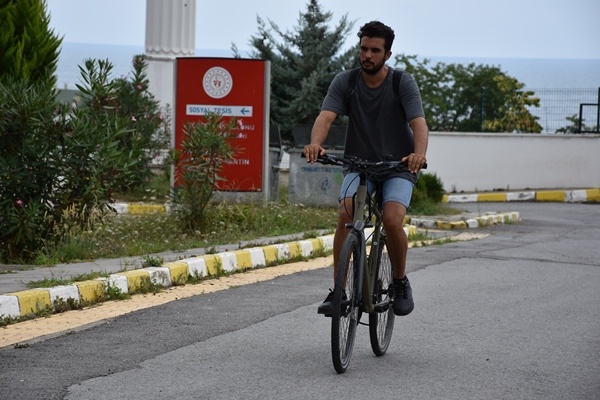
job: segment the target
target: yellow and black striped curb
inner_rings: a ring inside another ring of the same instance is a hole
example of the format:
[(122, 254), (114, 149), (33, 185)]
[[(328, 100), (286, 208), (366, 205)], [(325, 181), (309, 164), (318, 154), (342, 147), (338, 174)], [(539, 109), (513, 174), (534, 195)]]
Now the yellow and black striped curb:
[(511, 192), (495, 192), (467, 194), (448, 194), (443, 197), (443, 202), (454, 203), (481, 202), (516, 202), (520, 201), (525, 202), (529, 201), (536, 202), (559, 202), (572, 203), (595, 202), (600, 202), (600, 188), (592, 188), (590, 189), (566, 190), (519, 191)]
[(185, 283), (190, 275), (200, 277), (215, 276), (222, 272), (238, 272), (253, 268), (257, 268), (284, 262), (301, 257), (309, 257), (319, 250), (327, 251), (333, 249), (333, 235), (310, 239), (302, 240), (281, 244), (275, 244), (215, 254), (208, 254), (179, 261), (165, 263), (160, 267), (152, 267), (126, 271), (112, 274), (107, 278), (102, 278), (49, 288), (32, 289), (0, 295), (0, 316), (18, 317), (38, 312), (53, 307), (55, 301), (61, 299), (65, 301), (71, 299), (78, 303), (96, 303), (105, 298), (108, 290), (112, 287), (118, 288), (123, 293), (132, 293), (149, 282), (157, 286), (168, 287), (178, 283)]
[(120, 202), (118, 203), (114, 203), (110, 205), (113, 210), (118, 214), (127, 214), (138, 215), (151, 214), (164, 213), (168, 212), (169, 208), (167, 204), (159, 204), (137, 203), (128, 203)]
[(520, 212), (509, 212), (507, 213), (489, 213), (483, 216), (463, 219), (454, 221), (440, 220), (434, 220), (423, 218), (414, 217), (408, 218), (405, 222), (410, 224), (419, 228), (454, 229), (461, 229), (476, 228), (498, 224), (517, 222), (520, 221)]
[[(154, 267), (131, 270), (112, 274), (107, 278), (101, 278), (48, 288), (38, 288), (0, 295), (0, 317), (19, 317), (54, 308), (56, 301), (73, 301), (77, 304), (82, 303), (96, 303), (102, 301), (111, 288), (116, 288), (122, 293), (133, 293), (148, 283), (163, 287), (169, 287), (178, 283), (185, 283), (189, 276), (207, 277), (216, 276), (221, 272), (231, 273), (283, 263), (302, 257), (311, 257), (318, 251), (331, 251), (333, 247), (333, 234), (310, 239), (299, 240), (281, 244), (275, 244), (214, 254), (208, 254), (177, 261), (164, 263), (161, 267)], [(406, 234), (414, 234), (417, 229), (413, 226), (405, 227)]]
[[(133, 293), (149, 282), (156, 286), (169, 287), (178, 283), (185, 283), (189, 276), (207, 277), (216, 276), (221, 272), (233, 273), (274, 264), (281, 264), (302, 257), (310, 257), (319, 251), (331, 251), (333, 247), (333, 234), (310, 239), (297, 240), (286, 243), (269, 245), (214, 254), (207, 254), (178, 261), (164, 263), (162, 266), (138, 269), (115, 273), (106, 278), (101, 278), (48, 288), (31, 289), (0, 295), (0, 317), (11, 317), (16, 318), (53, 308), (57, 300), (67, 301), (71, 299), (76, 303), (96, 303), (102, 301), (111, 288), (116, 288), (122, 293)], [(404, 229), (407, 235), (414, 235), (418, 228), (459, 229), (470, 228), (520, 221), (519, 212), (511, 212), (502, 214), (490, 214), (475, 218), (458, 221), (441, 221), (418, 218), (406, 218)], [(371, 236), (372, 228), (367, 228), (365, 232), (367, 237)]]
[[(102, 301), (111, 288), (116, 288), (122, 293), (133, 293), (149, 282), (160, 287), (169, 287), (178, 283), (185, 283), (189, 276), (207, 277), (216, 276), (221, 272), (233, 273), (274, 264), (281, 264), (302, 257), (310, 257), (318, 251), (331, 251), (333, 247), (333, 235), (326, 235), (311, 239), (298, 240), (286, 243), (269, 245), (214, 254), (207, 254), (178, 261), (164, 263), (161, 267), (154, 267), (131, 270), (112, 274), (107, 278), (101, 278), (48, 288), (38, 288), (0, 295), (0, 317), (11, 317), (15, 318), (53, 308), (57, 300), (67, 301), (71, 299), (77, 303), (96, 303)], [(417, 228), (413, 226), (404, 227), (406, 234), (414, 234)]]

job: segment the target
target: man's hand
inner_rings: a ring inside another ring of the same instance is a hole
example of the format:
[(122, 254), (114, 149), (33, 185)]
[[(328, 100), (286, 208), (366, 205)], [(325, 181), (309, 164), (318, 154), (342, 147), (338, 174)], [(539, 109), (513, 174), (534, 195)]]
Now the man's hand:
[(311, 133), (311, 144), (304, 147), (304, 155), (308, 163), (314, 163), (320, 155), (326, 154), (326, 150), (320, 145), (325, 142), (332, 124), (335, 120), (337, 116), (334, 112), (322, 110), (317, 117), (313, 126)]
[(408, 168), (411, 173), (415, 173), (419, 172), (422, 167), (427, 163), (427, 160), (425, 156), (414, 153), (411, 153), (411, 154), (403, 158), (402, 158), (401, 162), (406, 162)]
[(308, 163), (312, 163), (316, 162), (317, 158), (322, 155), (326, 154), (326, 150), (322, 147), (320, 145), (314, 144), (309, 144), (304, 147), (304, 154), (306, 159)]

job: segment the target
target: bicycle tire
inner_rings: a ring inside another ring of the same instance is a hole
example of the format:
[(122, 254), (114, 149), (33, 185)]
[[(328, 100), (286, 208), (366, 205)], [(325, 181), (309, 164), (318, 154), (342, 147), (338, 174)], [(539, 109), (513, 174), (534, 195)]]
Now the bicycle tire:
[(386, 245), (387, 243), (385, 235), (382, 233), (379, 242), (377, 257), (376, 271), (373, 292), (373, 302), (376, 306), (376, 311), (369, 313), (369, 329), (371, 346), (373, 351), (376, 356), (383, 356), (387, 351), (391, 338), (394, 326), (395, 316), (392, 306), (393, 300), (393, 271)]
[(342, 246), (338, 262), (332, 303), (333, 307), (332, 314), (331, 343), (332, 357), (335, 370), (339, 373), (345, 372), (348, 367), (352, 355), (358, 320), (358, 305), (360, 298), (360, 291), (357, 286), (358, 278), (357, 273), (361, 250), (358, 236), (351, 232), (346, 238)]

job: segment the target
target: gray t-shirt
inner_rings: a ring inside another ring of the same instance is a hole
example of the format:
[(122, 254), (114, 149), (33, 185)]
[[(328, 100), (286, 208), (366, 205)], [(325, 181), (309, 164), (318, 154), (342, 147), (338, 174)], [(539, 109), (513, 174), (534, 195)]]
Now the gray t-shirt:
[[(337, 74), (331, 83), (321, 109), (333, 112), (338, 115), (349, 115), (344, 154), (348, 156), (353, 156), (373, 162), (389, 159), (398, 160), (414, 151), (413, 134), (408, 122), (417, 117), (424, 117), (423, 107), (419, 90), (412, 76), (406, 72), (402, 73), (398, 91), (402, 108), (398, 102), (398, 98), (394, 95), (393, 84), (393, 69), (389, 68), (385, 81), (379, 87), (369, 89), (360, 73), (356, 82), (349, 82), (350, 69)], [(348, 86), (356, 84), (348, 106), (346, 100)], [(413, 182), (416, 182), (416, 175), (407, 173), (400, 176)]]

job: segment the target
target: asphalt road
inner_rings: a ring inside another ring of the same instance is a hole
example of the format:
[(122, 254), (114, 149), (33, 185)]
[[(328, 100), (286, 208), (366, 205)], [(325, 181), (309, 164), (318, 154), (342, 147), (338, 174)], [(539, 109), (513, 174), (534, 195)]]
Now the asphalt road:
[(409, 272), (417, 308), (410, 316), (396, 319), (395, 331), (387, 355), (375, 358), (370, 348), (367, 327), (359, 327), (351, 366), (345, 374), (336, 374), (331, 363), (329, 343), (330, 320), (316, 314), (316, 308), (330, 286), (331, 268), (306, 272), (212, 294), (201, 295), (119, 317), (83, 331), (57, 337), (22, 348), (0, 348), (0, 399), (45, 399), (328, 399), (332, 398), (481, 399), (600, 399), (600, 205), (549, 203), (461, 204), (468, 211), (520, 211), (522, 223), (482, 228), (492, 236), (478, 240), (412, 249), (409, 254)]

